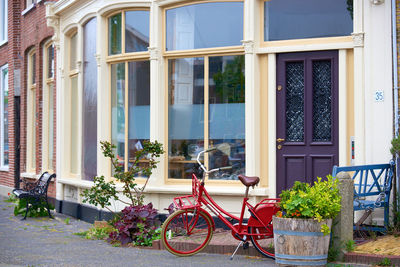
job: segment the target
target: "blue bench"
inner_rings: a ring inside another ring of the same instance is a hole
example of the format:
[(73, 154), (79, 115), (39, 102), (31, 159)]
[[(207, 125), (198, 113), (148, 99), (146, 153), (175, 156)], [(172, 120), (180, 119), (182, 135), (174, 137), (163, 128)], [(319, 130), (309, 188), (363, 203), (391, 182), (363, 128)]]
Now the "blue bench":
[(391, 160), (389, 164), (364, 165), (356, 166), (340, 167), (335, 165), (333, 168), (332, 175), (334, 177), (340, 172), (351, 172), (350, 175), (354, 182), (354, 211), (362, 210), (371, 211), (377, 208), (384, 208), (384, 229), (377, 227), (369, 228), (372, 230), (386, 230), (389, 225), (389, 208), (390, 194), (392, 187), (392, 183), (394, 171), (394, 162)]

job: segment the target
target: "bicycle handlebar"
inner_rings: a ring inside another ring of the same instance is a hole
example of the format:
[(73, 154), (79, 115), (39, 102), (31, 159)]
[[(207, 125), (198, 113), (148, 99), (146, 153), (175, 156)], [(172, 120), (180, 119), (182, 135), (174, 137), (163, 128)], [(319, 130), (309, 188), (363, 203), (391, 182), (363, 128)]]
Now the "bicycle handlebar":
[(230, 169), (232, 169), (232, 166), (227, 166), (213, 169), (209, 170), (207, 170), (205, 166), (201, 163), (200, 158), (200, 157), (202, 154), (217, 150), (217, 148), (215, 147), (213, 147), (202, 151), (198, 153), (196, 160), (197, 162), (205, 173), (208, 174), (218, 171)]

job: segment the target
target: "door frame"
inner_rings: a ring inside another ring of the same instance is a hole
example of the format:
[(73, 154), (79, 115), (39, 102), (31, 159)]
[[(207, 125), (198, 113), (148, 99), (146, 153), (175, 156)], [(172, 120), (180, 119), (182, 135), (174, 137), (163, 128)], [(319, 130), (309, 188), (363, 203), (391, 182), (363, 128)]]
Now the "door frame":
[[(262, 109), (268, 111), (261, 115), (262, 122), (266, 125), (265, 130), (266, 142), (261, 142), (262, 146), (261, 149), (267, 151), (261, 159), (262, 162), (266, 162), (267, 166), (262, 168), (261, 175), (267, 176), (268, 182), (268, 187), (266, 193), (269, 197), (278, 197), (276, 193), (276, 94), (277, 90), (276, 86), (277, 82), (276, 75), (276, 63), (277, 53), (267, 53), (262, 59), (261, 69), (260, 73), (267, 73), (262, 77), (261, 90), (265, 90), (266, 94), (262, 94), (261, 102), (268, 104)], [(339, 48), (338, 68), (339, 114), (339, 165), (350, 165), (350, 136), (354, 136), (354, 127), (347, 127), (354, 124), (354, 77), (354, 51), (351, 49)], [(310, 51), (305, 48), (298, 51)]]

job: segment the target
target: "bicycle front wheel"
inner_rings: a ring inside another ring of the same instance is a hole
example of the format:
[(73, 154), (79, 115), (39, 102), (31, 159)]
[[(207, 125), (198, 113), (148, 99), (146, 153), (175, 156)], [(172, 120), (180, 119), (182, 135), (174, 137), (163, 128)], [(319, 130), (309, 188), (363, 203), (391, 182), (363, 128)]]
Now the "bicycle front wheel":
[(248, 229), (249, 233), (256, 233), (260, 235), (251, 235), (250, 238), (252, 242), (252, 243), (257, 250), (266, 257), (272, 258), (273, 259), (275, 258), (274, 241), (272, 229), (272, 227), (269, 226), (265, 227), (249, 227)]
[(211, 239), (213, 234), (213, 228), (212, 219), (204, 212), (200, 210), (190, 209), (185, 210), (178, 210), (171, 214), (164, 223), (162, 227), (162, 231), (161, 235), (162, 241), (166, 249), (171, 253), (178, 256), (190, 256), (199, 252), (207, 246)]

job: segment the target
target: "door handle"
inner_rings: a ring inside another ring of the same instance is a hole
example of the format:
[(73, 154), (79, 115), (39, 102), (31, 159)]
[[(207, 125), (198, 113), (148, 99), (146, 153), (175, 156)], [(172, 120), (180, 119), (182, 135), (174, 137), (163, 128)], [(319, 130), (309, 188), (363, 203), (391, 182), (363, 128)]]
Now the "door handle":
[(279, 143), (284, 141), (286, 140), (282, 138), (278, 138), (276, 141)]

